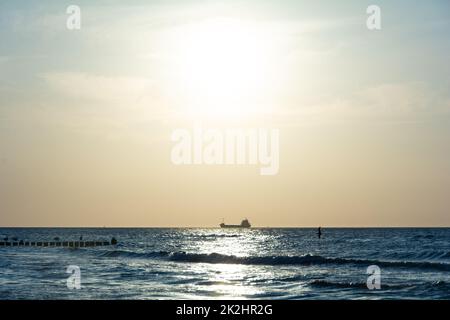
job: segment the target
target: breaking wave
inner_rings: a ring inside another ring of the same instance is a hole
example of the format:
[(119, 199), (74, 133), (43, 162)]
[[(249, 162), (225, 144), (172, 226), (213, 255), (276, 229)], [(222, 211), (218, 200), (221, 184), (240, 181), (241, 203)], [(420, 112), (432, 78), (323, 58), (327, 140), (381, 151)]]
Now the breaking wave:
[(270, 266), (285, 265), (299, 265), (303, 266), (326, 265), (364, 265), (362, 266), (377, 265), (380, 267), (405, 268), (427, 270), (446, 271), (450, 271), (450, 264), (446, 263), (432, 262), (408, 261), (386, 261), (363, 259), (337, 258), (325, 257), (318, 255), (286, 256), (246, 256), (242, 257), (231, 255), (227, 255), (216, 253), (204, 254), (200, 253), (172, 252), (163, 251), (151, 252), (138, 252), (118, 250), (108, 251), (101, 254), (104, 257), (119, 257), (148, 259), (157, 258), (176, 262), (191, 263), (228, 264), (257, 265), (266, 265)]

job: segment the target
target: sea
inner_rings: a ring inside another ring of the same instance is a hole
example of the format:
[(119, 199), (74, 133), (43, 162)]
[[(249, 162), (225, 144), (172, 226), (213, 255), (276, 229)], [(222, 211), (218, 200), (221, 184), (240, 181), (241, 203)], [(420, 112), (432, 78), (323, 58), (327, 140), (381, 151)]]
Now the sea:
[(0, 228), (0, 240), (15, 238), (26, 241), (50, 241), (56, 237), (64, 241), (76, 241), (81, 237), (87, 241), (110, 241), (114, 236), (119, 245), (85, 248), (31, 247), (0, 247), (0, 300), (41, 299), (115, 299), (297, 299), (301, 300), (398, 299), (450, 299), (450, 228), (323, 228), (322, 239), (318, 238), (316, 228), (261, 228), (241, 229), (196, 228)]

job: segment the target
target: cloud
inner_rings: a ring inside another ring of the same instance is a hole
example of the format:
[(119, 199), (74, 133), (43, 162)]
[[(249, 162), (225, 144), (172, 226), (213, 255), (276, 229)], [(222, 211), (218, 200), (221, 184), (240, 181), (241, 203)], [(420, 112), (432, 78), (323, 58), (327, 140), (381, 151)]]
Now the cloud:
[(437, 91), (430, 88), (427, 84), (420, 82), (414, 82), (410, 83), (390, 84), (384, 84), (366, 89), (357, 95), (357, 99), (361, 100), (362, 105), (373, 112), (389, 114), (397, 114), (408, 115), (421, 113), (438, 112), (445, 111), (445, 100)]
[(149, 79), (141, 77), (105, 76), (79, 72), (53, 72), (40, 75), (50, 87), (62, 95), (83, 100), (94, 102), (99, 102), (120, 103), (137, 101), (143, 95), (152, 87), (152, 83)]
[(427, 120), (437, 116), (450, 115), (450, 98), (446, 92), (442, 92), (426, 83), (420, 82), (408, 82), (406, 83), (387, 83), (365, 88), (352, 94), (342, 97), (337, 97), (311, 105), (298, 106), (294, 108), (282, 109), (274, 115), (276, 120), (283, 125), (290, 126), (296, 126), (300, 125), (352, 121), (411, 122), (415, 122)]
[(123, 140), (132, 139), (146, 143), (157, 141), (162, 135), (156, 134), (163, 124), (164, 120), (168, 117), (166, 109), (162, 107), (162, 103), (156, 94), (153, 82), (147, 78), (141, 77), (117, 76), (111, 76), (82, 72), (49, 72), (39, 76), (44, 81), (43, 96), (38, 102), (40, 106), (30, 109), (16, 108), (15, 119), (21, 119), (21, 123), (27, 122), (55, 129), (67, 130), (72, 133), (100, 137), (115, 140)]

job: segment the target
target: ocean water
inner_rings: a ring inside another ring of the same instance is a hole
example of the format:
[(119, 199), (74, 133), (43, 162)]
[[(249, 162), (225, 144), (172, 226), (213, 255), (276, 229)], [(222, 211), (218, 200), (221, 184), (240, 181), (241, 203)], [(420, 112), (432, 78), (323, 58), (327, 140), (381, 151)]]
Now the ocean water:
[[(55, 236), (65, 240), (78, 240), (81, 234), (85, 240), (109, 240), (114, 236), (120, 243), (113, 247), (77, 248), (0, 247), (0, 299), (450, 299), (450, 228), (434, 229), (324, 229), (323, 239), (318, 240), (315, 229), (251, 229), (247, 230), (201, 229), (40, 229), (14, 229), (0, 229), (0, 239), (16, 237), (25, 240), (52, 240)], [(381, 290), (368, 290), (367, 285), (367, 267), (377, 265), (381, 272)], [(68, 266), (79, 266), (81, 289), (68, 289), (67, 280), (71, 275), (66, 272)]]

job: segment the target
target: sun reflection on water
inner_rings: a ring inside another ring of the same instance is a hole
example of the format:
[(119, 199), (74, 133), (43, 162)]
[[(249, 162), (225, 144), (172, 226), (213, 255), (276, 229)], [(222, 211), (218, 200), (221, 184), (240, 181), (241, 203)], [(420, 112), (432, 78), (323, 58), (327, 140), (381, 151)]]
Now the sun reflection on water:
[[(215, 298), (228, 299), (242, 299), (249, 298), (256, 295), (261, 295), (265, 293), (261, 287), (257, 287), (253, 282), (261, 278), (273, 278), (272, 271), (268, 270), (262, 274), (256, 272), (255, 267), (250, 265), (231, 263), (226, 263), (226, 258), (223, 263), (202, 263), (195, 265), (196, 271), (200, 273), (207, 274), (208, 279), (198, 285), (202, 287), (201, 289), (209, 293), (208, 296)], [(197, 236), (205, 237), (205, 241), (199, 241), (191, 249), (197, 253), (206, 254), (218, 254), (227, 257), (245, 257), (258, 255), (261, 243), (261, 233), (257, 230), (209, 230), (197, 230)]]

